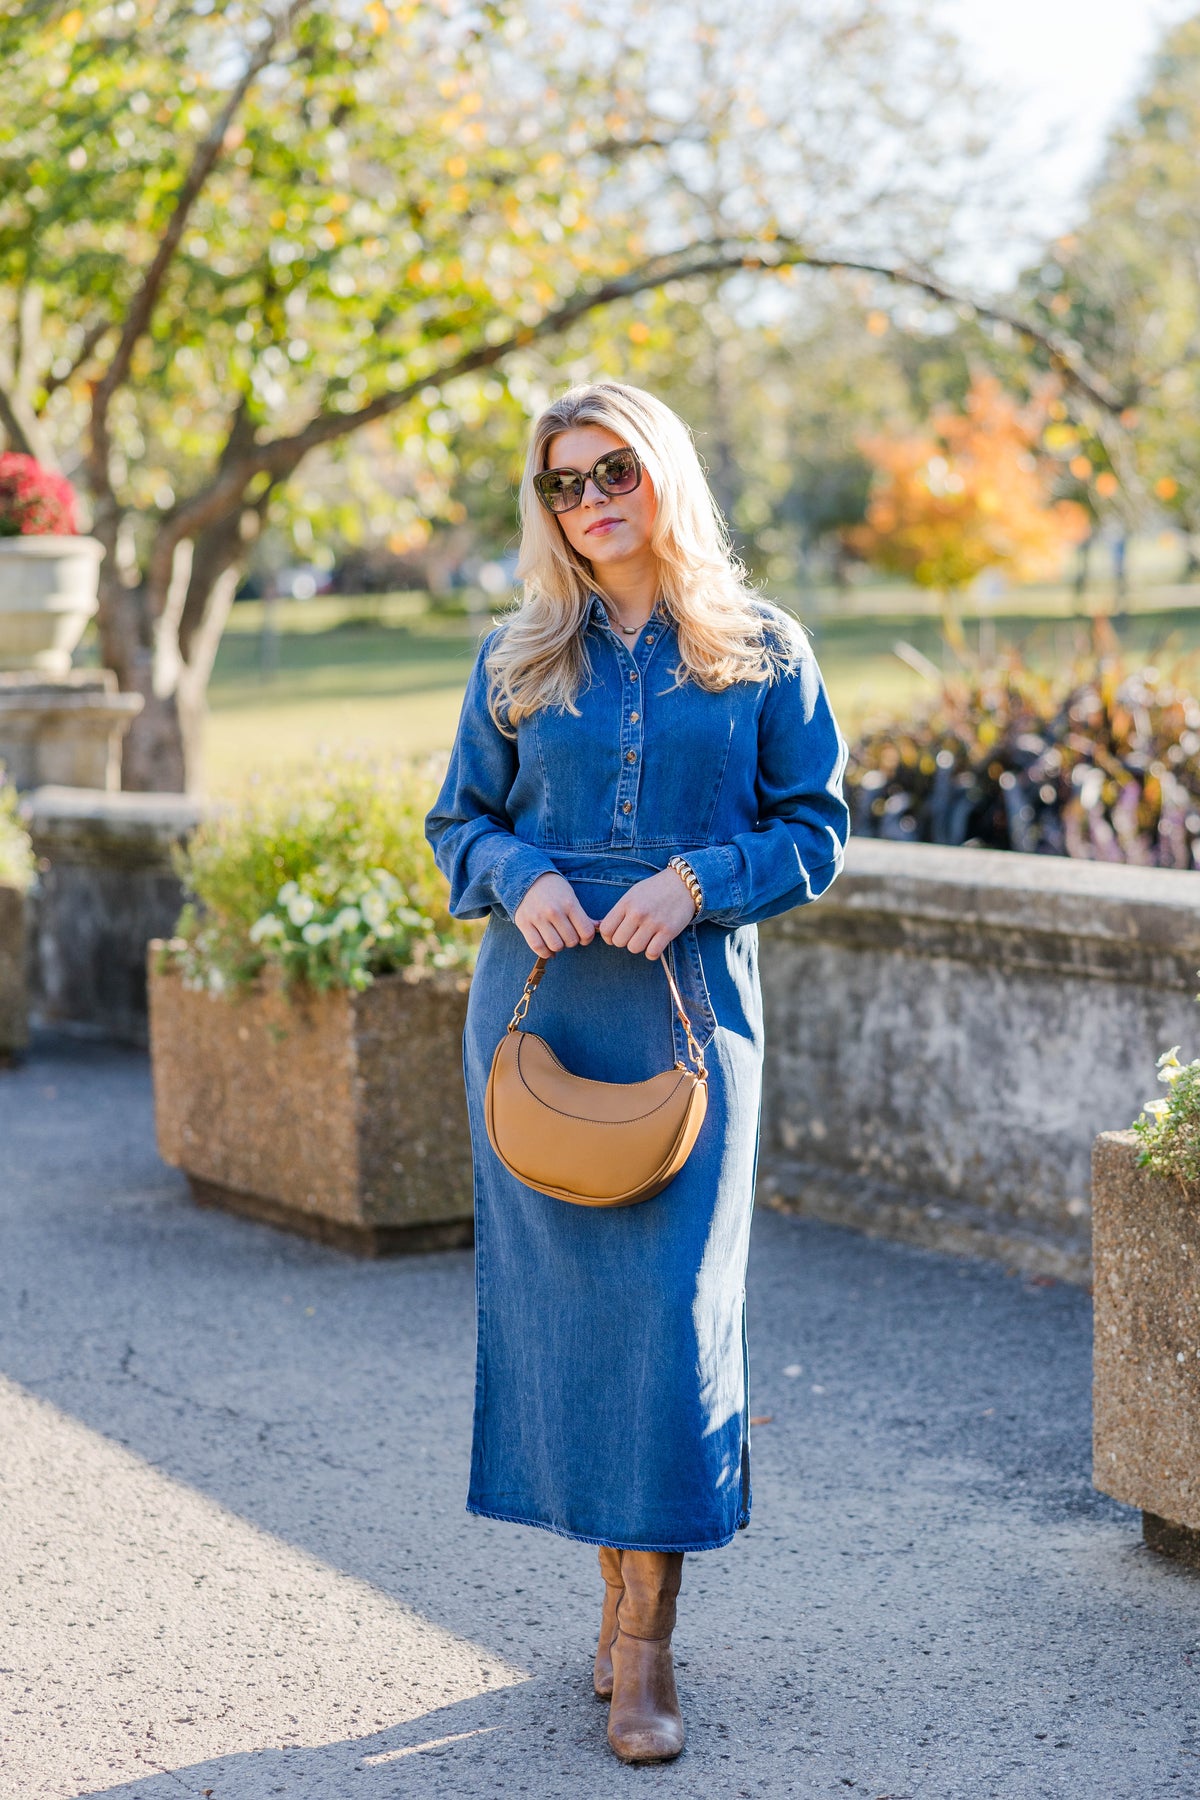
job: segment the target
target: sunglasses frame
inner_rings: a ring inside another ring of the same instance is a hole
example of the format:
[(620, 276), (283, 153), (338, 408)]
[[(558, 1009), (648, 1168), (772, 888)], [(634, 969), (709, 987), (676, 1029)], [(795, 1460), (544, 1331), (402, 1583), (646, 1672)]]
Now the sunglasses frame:
[[(582, 504), (589, 478), (605, 498), (617, 498), (633, 492), (640, 486), (644, 471), (641, 459), (631, 446), (623, 445), (601, 455), (587, 472), (565, 467), (544, 470), (534, 477), (534, 487), (539, 499), (548, 511), (555, 515), (575, 509)], [(637, 479), (630, 486), (609, 490), (596, 474), (597, 469), (610, 458), (622, 454), (632, 456)], [(554, 507), (542, 491), (540, 484), (546, 475), (575, 476), (581, 483), (578, 497), (565, 506)]]

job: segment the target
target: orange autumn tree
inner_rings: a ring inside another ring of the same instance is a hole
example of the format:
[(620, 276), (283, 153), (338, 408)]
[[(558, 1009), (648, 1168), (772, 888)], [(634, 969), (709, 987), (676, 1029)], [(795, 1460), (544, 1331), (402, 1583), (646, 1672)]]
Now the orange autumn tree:
[(876, 469), (864, 524), (844, 530), (846, 546), (875, 566), (941, 594), (944, 636), (955, 649), (964, 644), (956, 603), (963, 589), (986, 569), (1001, 569), (1019, 581), (1056, 573), (1065, 549), (1087, 535), (1086, 510), (1076, 502), (1050, 498), (1056, 467), (1037, 452), (1050, 395), (1040, 394), (1024, 406), (1004, 391), (995, 376), (975, 376), (961, 412), (942, 407), (933, 412), (924, 431), (904, 437), (870, 436), (859, 440), (859, 447)]

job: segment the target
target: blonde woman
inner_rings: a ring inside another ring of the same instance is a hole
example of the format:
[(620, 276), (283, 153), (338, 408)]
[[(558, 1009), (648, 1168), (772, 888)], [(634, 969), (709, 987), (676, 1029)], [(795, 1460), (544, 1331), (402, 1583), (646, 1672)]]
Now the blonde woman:
[[(838, 875), (849, 825), (841, 788), (847, 752), (807, 639), (789, 615), (747, 589), (685, 424), (650, 392), (605, 380), (569, 390), (535, 420), (520, 492), (522, 602), (485, 637), (470, 677), (445, 782), (425, 826), (457, 917), (488, 918), (469, 1001), (463, 1051), (475, 1169), (478, 1349), (469, 1510), (597, 1544), (605, 1592), (593, 1677), (596, 1694), (609, 1700), (608, 1742), (625, 1762), (667, 1761), (684, 1747), (670, 1646), (684, 1554), (722, 1547), (748, 1522), (751, 1509), (744, 1284), (757, 1157), (763, 1044), (756, 921), (815, 900)], [(488, 1142), (483, 1102), (491, 1058), (529, 973), (531, 953), (551, 959), (537, 994), (537, 1029), (571, 1072), (607, 1082), (644, 1080), (687, 1053), (659, 958), (669, 959), (708, 1068), (708, 1112), (689, 1160), (660, 1195), (616, 1210), (569, 1205), (529, 1188), (506, 1171)]]

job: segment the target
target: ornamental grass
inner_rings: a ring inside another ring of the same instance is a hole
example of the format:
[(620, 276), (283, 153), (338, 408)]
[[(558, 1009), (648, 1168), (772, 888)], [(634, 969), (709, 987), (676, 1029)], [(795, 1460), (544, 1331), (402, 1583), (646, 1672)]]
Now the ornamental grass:
[(928, 697), (907, 717), (872, 721), (851, 749), (846, 788), (855, 834), (904, 841), (971, 846), (1181, 869), (1200, 868), (1200, 671), (1194, 658), (1142, 665), (1129, 660), (1100, 621), (1097, 648), (1052, 674), (1035, 671), (1014, 650), (940, 676)]

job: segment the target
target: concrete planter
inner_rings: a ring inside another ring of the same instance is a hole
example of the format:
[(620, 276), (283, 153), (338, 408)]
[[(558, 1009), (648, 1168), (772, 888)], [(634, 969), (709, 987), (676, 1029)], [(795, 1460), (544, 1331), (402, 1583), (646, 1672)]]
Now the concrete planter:
[(1200, 1280), (1200, 1193), (1138, 1167), (1139, 1141), (1131, 1130), (1100, 1134), (1093, 1149), (1094, 1321), (1094, 1414), (1093, 1483), (1101, 1492), (1141, 1509), (1146, 1544), (1200, 1568), (1200, 1316), (1197, 1311), (1197, 1287)]
[(166, 1161), (186, 1171), (196, 1200), (289, 1228), (333, 1245), (367, 1255), (450, 1247), (471, 1242), (473, 1203), (472, 1167), (461, 1056), (469, 978), (456, 972), (412, 969), (380, 978), (361, 995), (339, 991), (289, 1001), (274, 983), (233, 999), (187, 990), (176, 973), (157, 970), (158, 943), (149, 952), (150, 1039), (159, 1150)]
[(0, 1063), (8, 1060), (25, 1047), (28, 1040), (28, 1012), (26, 982), (26, 898), (22, 889), (0, 883)]
[(0, 669), (36, 669), (57, 677), (68, 673), (71, 657), (88, 622), (97, 609), (98, 571), (105, 550), (98, 540), (88, 536), (48, 534), (0, 538)]

